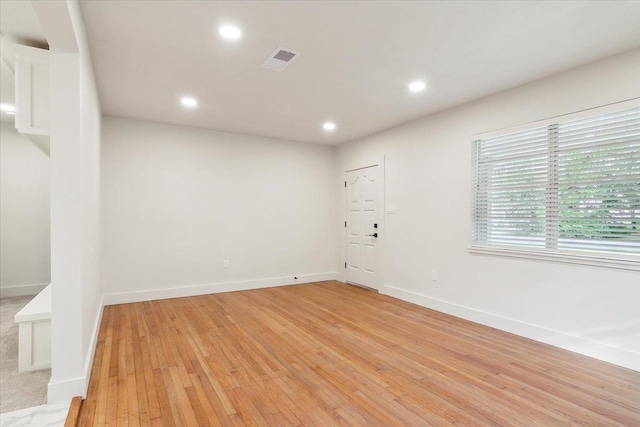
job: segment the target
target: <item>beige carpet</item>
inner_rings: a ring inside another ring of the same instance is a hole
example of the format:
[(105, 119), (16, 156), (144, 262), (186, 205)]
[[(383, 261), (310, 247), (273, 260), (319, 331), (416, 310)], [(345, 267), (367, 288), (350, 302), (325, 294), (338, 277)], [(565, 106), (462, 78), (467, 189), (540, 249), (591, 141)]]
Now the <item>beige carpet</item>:
[(0, 299), (0, 414), (24, 408), (45, 404), (47, 400), (47, 386), (52, 373), (50, 369), (18, 374), (18, 326), (13, 319), (16, 313), (34, 297), (32, 296), (23, 297), (5, 298)]

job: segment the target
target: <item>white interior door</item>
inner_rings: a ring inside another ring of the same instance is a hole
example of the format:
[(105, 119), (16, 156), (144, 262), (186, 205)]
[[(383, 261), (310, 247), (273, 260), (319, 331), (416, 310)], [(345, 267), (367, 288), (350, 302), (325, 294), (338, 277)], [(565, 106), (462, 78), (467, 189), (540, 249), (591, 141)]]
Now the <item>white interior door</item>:
[(378, 290), (378, 237), (380, 233), (378, 218), (378, 207), (380, 184), (378, 177), (378, 165), (357, 170), (346, 172), (346, 179), (345, 183), (347, 212), (346, 219), (346, 281)]

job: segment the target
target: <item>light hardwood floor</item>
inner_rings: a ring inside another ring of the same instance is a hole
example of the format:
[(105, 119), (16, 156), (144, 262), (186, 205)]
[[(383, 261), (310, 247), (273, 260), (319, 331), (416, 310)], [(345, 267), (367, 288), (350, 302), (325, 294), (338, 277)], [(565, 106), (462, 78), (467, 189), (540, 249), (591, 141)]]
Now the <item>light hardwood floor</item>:
[(640, 426), (640, 373), (606, 363), (463, 320), (339, 282), (324, 282), (312, 284), (119, 305), (105, 307), (87, 398), (80, 409), (79, 425), (127, 425), (232, 426), (238, 425), (373, 426), (481, 425), (548, 426), (561, 425)]

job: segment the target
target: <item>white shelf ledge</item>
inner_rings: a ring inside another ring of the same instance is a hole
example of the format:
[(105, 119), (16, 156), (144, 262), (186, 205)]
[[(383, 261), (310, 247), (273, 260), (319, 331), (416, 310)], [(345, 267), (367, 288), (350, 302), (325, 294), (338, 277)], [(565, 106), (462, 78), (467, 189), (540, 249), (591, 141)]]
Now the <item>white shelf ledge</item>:
[(51, 320), (51, 284), (50, 284), (37, 295), (24, 307), (15, 315), (14, 320), (17, 323), (38, 321), (41, 320)]
[(468, 248), (469, 253), (538, 260), (603, 267), (634, 271), (640, 271), (640, 256), (617, 256), (612, 254), (564, 252), (552, 252), (517, 248), (493, 247), (470, 245)]

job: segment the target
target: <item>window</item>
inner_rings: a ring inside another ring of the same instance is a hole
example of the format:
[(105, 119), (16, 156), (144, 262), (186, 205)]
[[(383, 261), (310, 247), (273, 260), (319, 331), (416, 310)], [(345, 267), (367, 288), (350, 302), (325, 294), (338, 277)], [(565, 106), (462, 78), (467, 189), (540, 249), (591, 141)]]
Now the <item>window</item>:
[(613, 264), (640, 271), (640, 107), (626, 111), (571, 121), (558, 121), (514, 133), (474, 141), (472, 159), (472, 251), (546, 258), (550, 256), (577, 262)]

